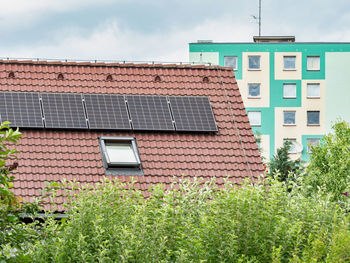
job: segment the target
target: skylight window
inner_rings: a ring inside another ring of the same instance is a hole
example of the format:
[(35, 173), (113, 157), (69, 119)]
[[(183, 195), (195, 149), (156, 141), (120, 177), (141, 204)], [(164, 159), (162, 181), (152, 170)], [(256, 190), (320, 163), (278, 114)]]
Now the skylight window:
[(106, 171), (114, 171), (118, 173), (127, 172), (141, 172), (141, 163), (139, 155), (135, 138), (131, 137), (101, 137), (100, 142), (102, 153), (103, 160)]

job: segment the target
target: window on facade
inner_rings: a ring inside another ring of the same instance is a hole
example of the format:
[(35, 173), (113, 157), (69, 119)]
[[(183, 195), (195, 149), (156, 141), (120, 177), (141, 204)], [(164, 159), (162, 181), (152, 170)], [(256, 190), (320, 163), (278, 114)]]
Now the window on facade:
[(121, 169), (124, 171), (127, 170), (136, 171), (140, 171), (141, 167), (141, 163), (137, 147), (135, 138), (131, 137), (101, 137), (100, 140), (104, 164), (106, 169), (116, 170)]
[(248, 56), (248, 69), (251, 69), (256, 70), (260, 69), (260, 56)]
[(237, 70), (237, 56), (224, 56), (224, 66), (227, 67), (231, 67), (235, 70)]
[(289, 139), (284, 139), (284, 142), (288, 141), (291, 142), (291, 146), (288, 152), (289, 153), (297, 153), (298, 151), (297, 147), (297, 143), (296, 139), (292, 138), (287, 138)]
[(248, 85), (248, 97), (251, 98), (260, 98), (260, 84), (258, 83), (251, 83), (249, 84)]
[(316, 83), (308, 83), (307, 86), (307, 97), (310, 98), (320, 98), (320, 84)]
[(248, 114), (248, 116), (251, 126), (260, 126), (261, 124), (261, 112), (259, 111), (249, 111)]
[(312, 70), (319, 71), (320, 69), (320, 57), (318, 56), (307, 56), (307, 70)]
[(294, 83), (284, 83), (283, 86), (283, 97), (286, 98), (296, 98), (296, 84)]
[(310, 125), (319, 125), (320, 123), (320, 111), (307, 111), (307, 124)]
[(312, 147), (319, 145), (320, 141), (320, 138), (308, 138), (306, 139), (307, 145), (307, 151), (308, 153), (312, 153)]
[(296, 112), (294, 111), (285, 111), (283, 112), (284, 116), (284, 125), (295, 125), (296, 123)]
[(296, 56), (285, 56), (283, 57), (284, 61), (284, 69), (287, 70), (295, 70), (296, 68)]

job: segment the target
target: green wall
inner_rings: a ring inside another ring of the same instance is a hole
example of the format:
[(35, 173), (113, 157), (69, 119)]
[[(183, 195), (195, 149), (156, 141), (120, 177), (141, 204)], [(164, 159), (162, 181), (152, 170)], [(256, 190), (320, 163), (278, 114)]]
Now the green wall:
[(331, 129), (331, 124), (339, 118), (350, 122), (350, 57), (350, 53), (336, 52), (331, 53), (326, 53), (326, 130), (328, 133)]

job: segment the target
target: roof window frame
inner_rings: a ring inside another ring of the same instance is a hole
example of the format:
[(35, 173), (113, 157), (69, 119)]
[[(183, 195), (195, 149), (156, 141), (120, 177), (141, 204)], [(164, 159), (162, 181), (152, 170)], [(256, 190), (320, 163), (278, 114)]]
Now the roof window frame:
[[(142, 170), (142, 165), (135, 137), (103, 136), (99, 137), (99, 141), (100, 145), (103, 164), (106, 173), (109, 174), (123, 175), (127, 174), (134, 175), (143, 175)], [(117, 145), (125, 144), (129, 144), (135, 157), (136, 162), (113, 162), (108, 154), (107, 147), (107, 143), (114, 143)]]

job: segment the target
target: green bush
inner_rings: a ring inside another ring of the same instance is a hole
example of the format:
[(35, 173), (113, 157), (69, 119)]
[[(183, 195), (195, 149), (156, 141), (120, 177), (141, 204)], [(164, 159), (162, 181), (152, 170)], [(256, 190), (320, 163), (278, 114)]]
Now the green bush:
[(333, 125), (333, 132), (325, 136), (317, 147), (312, 147), (312, 152), (307, 170), (306, 184), (308, 185), (310, 194), (321, 191), (331, 195), (333, 200), (337, 201), (341, 201), (349, 203), (350, 189), (350, 125), (344, 121), (340, 121)]
[[(74, 196), (67, 203), (67, 218), (58, 222), (52, 219), (47, 220), (35, 237), (11, 261), (34, 262), (349, 262), (350, 216), (340, 209), (336, 203), (330, 201), (329, 196), (315, 194), (311, 197), (305, 197), (303, 189), (296, 184), (287, 192), (284, 183), (271, 179), (254, 185), (247, 182), (240, 187), (228, 185), (220, 189), (212, 183), (203, 184), (186, 181), (167, 191), (160, 186), (155, 187), (148, 198), (144, 198), (141, 192), (132, 188), (132, 184), (125, 185), (116, 181), (105, 181), (94, 187), (86, 187), (78, 186), (79, 192), (73, 190)], [(63, 182), (63, 188), (67, 189), (72, 188), (72, 184), (68, 185)], [(56, 183), (54, 189), (61, 188)]]
[(287, 182), (294, 177), (300, 176), (304, 170), (302, 161), (299, 159), (293, 161), (290, 157), (289, 151), (292, 146), (292, 141), (285, 141), (282, 147), (278, 148), (276, 153), (271, 159), (268, 164), (269, 170), (269, 175), (281, 181)]

